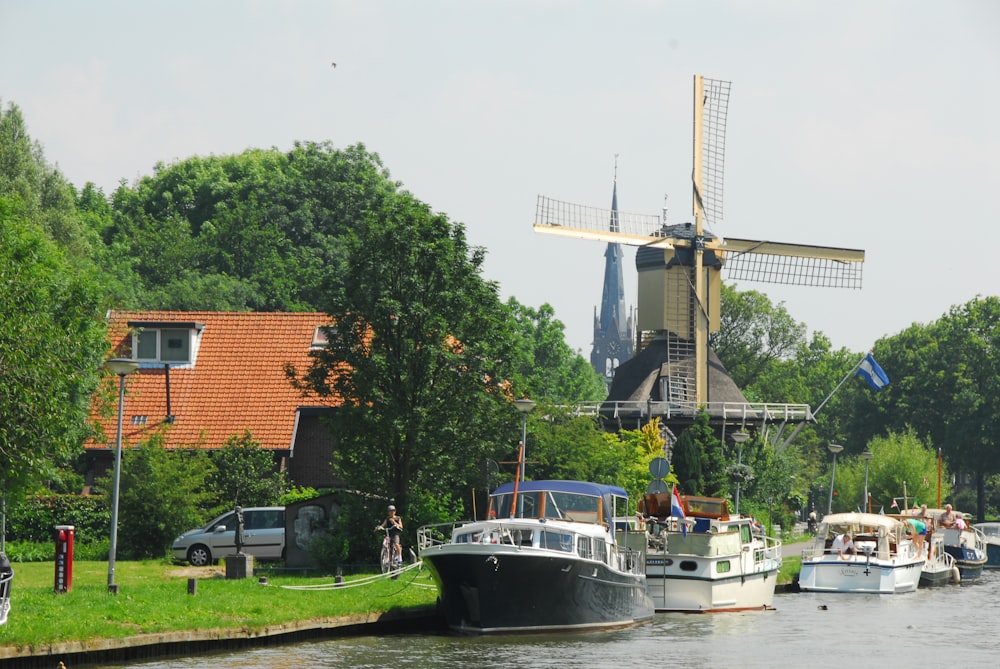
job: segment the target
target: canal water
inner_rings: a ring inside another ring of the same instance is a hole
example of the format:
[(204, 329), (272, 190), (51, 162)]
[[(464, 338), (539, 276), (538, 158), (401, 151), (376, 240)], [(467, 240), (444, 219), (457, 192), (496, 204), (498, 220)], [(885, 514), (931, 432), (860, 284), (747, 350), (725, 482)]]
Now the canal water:
[(786, 668), (945, 666), (994, 667), (1000, 656), (1000, 571), (988, 571), (980, 582), (918, 591), (900, 595), (865, 595), (802, 593), (777, 594), (773, 611), (705, 615), (657, 614), (650, 622), (624, 630), (576, 634), (482, 637), (422, 635), (367, 636), (308, 642), (229, 653), (118, 665), (105, 665), (105, 669), (178, 669), (210, 666), (225, 669), (313, 669), (332, 668), (457, 669), (487, 667), (507, 667), (523, 669), (615, 668), (652, 666), (714, 669), (751, 667)]

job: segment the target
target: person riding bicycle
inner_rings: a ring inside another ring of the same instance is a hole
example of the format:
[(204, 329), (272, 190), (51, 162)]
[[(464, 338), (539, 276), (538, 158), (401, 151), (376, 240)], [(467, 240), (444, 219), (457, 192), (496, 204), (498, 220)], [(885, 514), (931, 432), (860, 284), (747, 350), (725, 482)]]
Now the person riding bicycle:
[(387, 508), (388, 516), (383, 522), (376, 526), (375, 530), (387, 530), (394, 553), (393, 566), (400, 566), (402, 563), (402, 549), (400, 540), (403, 529), (403, 524), (402, 520), (396, 513), (396, 507), (390, 504)]

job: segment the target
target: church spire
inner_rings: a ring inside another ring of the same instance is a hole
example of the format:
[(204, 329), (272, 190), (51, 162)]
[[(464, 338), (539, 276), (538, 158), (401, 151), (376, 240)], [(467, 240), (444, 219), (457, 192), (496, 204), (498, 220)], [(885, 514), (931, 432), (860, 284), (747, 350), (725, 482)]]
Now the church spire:
[[(623, 260), (624, 256), (620, 243), (608, 243), (605, 253), (605, 270), (602, 301), (599, 317), (595, 312), (593, 349), (591, 355), (591, 364), (609, 387), (616, 367), (632, 357), (634, 349), (634, 327), (633, 320), (627, 310), (624, 293)], [(616, 153), (611, 216), (608, 229), (613, 232), (619, 232), (617, 192), (617, 155)]]

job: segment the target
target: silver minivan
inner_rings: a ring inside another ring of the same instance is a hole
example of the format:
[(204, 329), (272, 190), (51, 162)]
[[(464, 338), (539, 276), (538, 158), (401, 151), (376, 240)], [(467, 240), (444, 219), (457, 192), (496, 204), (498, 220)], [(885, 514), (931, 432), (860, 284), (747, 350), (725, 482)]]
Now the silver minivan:
[[(220, 515), (202, 528), (193, 529), (176, 538), (171, 546), (174, 559), (188, 562), (193, 566), (207, 566), (227, 555), (235, 554), (235, 539), (236, 519), (234, 510)], [(242, 509), (244, 520), (244, 552), (259, 560), (275, 560), (284, 559), (285, 539), (285, 507), (249, 507)]]

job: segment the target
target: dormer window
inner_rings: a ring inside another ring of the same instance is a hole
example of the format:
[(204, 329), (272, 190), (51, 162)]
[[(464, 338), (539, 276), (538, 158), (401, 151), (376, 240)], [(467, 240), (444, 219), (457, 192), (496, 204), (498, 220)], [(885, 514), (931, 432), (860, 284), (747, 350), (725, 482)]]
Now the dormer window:
[(328, 345), (330, 336), (335, 336), (337, 332), (336, 328), (329, 326), (317, 326), (314, 330), (313, 340), (311, 344), (311, 349), (315, 350), (324, 348)]
[(168, 363), (178, 365), (189, 364), (193, 362), (197, 346), (197, 338), (204, 326), (202, 323), (150, 323), (137, 321), (128, 323), (133, 330), (132, 341), (133, 358), (139, 362), (160, 363)]

